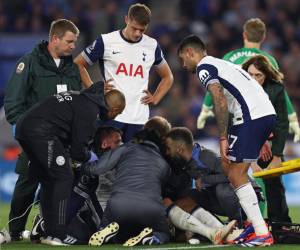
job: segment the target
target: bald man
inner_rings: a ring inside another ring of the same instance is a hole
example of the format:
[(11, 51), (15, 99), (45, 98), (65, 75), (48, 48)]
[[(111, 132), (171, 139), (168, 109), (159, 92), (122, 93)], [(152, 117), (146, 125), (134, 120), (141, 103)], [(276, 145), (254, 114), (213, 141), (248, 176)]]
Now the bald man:
[(88, 89), (81, 92), (65, 92), (49, 97), (25, 113), (23, 117), (18, 120), (16, 131), (16, 139), (17, 139), (30, 160), (29, 173), (29, 178), (35, 179), (41, 183), (41, 207), (45, 223), (45, 230), (46, 236), (42, 243), (53, 245), (65, 245), (64, 239), (66, 239), (66, 218), (67, 202), (71, 191), (73, 180), (73, 173), (70, 164), (70, 160), (78, 162), (85, 162), (89, 160), (91, 154), (89, 148), (89, 143), (93, 137), (96, 129), (95, 125), (98, 117), (101, 119), (112, 119), (122, 112), (125, 106), (125, 97), (120, 91), (116, 90), (109, 91), (104, 97), (103, 88), (103, 82), (99, 82), (94, 84)]
[(125, 95), (124, 97), (123, 93), (116, 89), (113, 89), (105, 93), (105, 101), (108, 108), (107, 116), (110, 120), (113, 119), (124, 110), (126, 102), (125, 99)]

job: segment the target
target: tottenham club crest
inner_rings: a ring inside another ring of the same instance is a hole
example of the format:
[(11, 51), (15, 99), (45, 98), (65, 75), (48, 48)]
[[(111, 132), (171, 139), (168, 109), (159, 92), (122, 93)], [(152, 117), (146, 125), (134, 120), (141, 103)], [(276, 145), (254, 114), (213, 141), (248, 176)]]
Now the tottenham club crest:
[(142, 53), (143, 57), (142, 60), (145, 61), (146, 59), (147, 54), (144, 52)]
[(56, 160), (56, 164), (59, 166), (63, 166), (65, 163), (65, 158), (62, 156), (57, 156)]

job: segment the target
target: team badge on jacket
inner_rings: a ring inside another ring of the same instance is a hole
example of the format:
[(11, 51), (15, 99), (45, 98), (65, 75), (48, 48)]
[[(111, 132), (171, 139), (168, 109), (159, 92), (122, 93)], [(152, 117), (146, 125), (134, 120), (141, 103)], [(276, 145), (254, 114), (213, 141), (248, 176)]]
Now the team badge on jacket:
[(56, 159), (56, 164), (59, 166), (63, 166), (65, 163), (65, 158), (62, 156), (58, 156)]
[(16, 73), (20, 74), (23, 70), (24, 70), (25, 66), (24, 62), (20, 62), (17, 67), (16, 69)]

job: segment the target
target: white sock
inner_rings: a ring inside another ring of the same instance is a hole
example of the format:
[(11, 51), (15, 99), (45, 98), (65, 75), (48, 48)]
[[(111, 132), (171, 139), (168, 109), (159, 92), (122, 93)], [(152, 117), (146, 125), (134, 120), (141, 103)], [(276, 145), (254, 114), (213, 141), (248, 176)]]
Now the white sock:
[(240, 203), (246, 214), (248, 218), (252, 223), (255, 230), (256, 235), (264, 235), (268, 233), (268, 229), (263, 218), (259, 208), (257, 197), (251, 183), (248, 182), (248, 183), (241, 186), (236, 189), (235, 191), (239, 199)]
[(212, 234), (216, 231), (215, 230), (205, 225), (196, 218), (190, 214), (186, 212), (179, 207), (177, 206), (173, 206), (169, 212), (169, 218), (174, 225), (180, 229), (189, 231), (200, 234), (210, 239)]
[(192, 216), (196, 217), (199, 220), (204, 224), (208, 226), (208, 227), (215, 228), (215, 229), (218, 228), (222, 227), (223, 225), (218, 219), (209, 212), (206, 210), (200, 207), (193, 211)]

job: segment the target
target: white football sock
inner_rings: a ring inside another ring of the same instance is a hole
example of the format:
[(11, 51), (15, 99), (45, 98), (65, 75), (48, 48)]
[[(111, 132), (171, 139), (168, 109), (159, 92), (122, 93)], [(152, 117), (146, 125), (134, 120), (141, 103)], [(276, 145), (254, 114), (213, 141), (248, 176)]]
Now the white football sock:
[(214, 234), (215, 230), (205, 225), (196, 218), (190, 214), (186, 212), (179, 207), (177, 206), (173, 206), (169, 212), (169, 217), (171, 221), (174, 225), (180, 229), (189, 231), (200, 234), (210, 239), (212, 234)]
[(199, 220), (204, 224), (208, 226), (216, 229), (222, 227), (223, 225), (216, 217), (206, 210), (200, 207), (193, 211), (192, 216), (196, 217)]
[(264, 235), (268, 233), (268, 229), (263, 218), (259, 208), (257, 197), (251, 183), (248, 182), (248, 183), (241, 186), (236, 189), (235, 191), (239, 199), (241, 205), (248, 218), (252, 223), (255, 230), (256, 235)]

